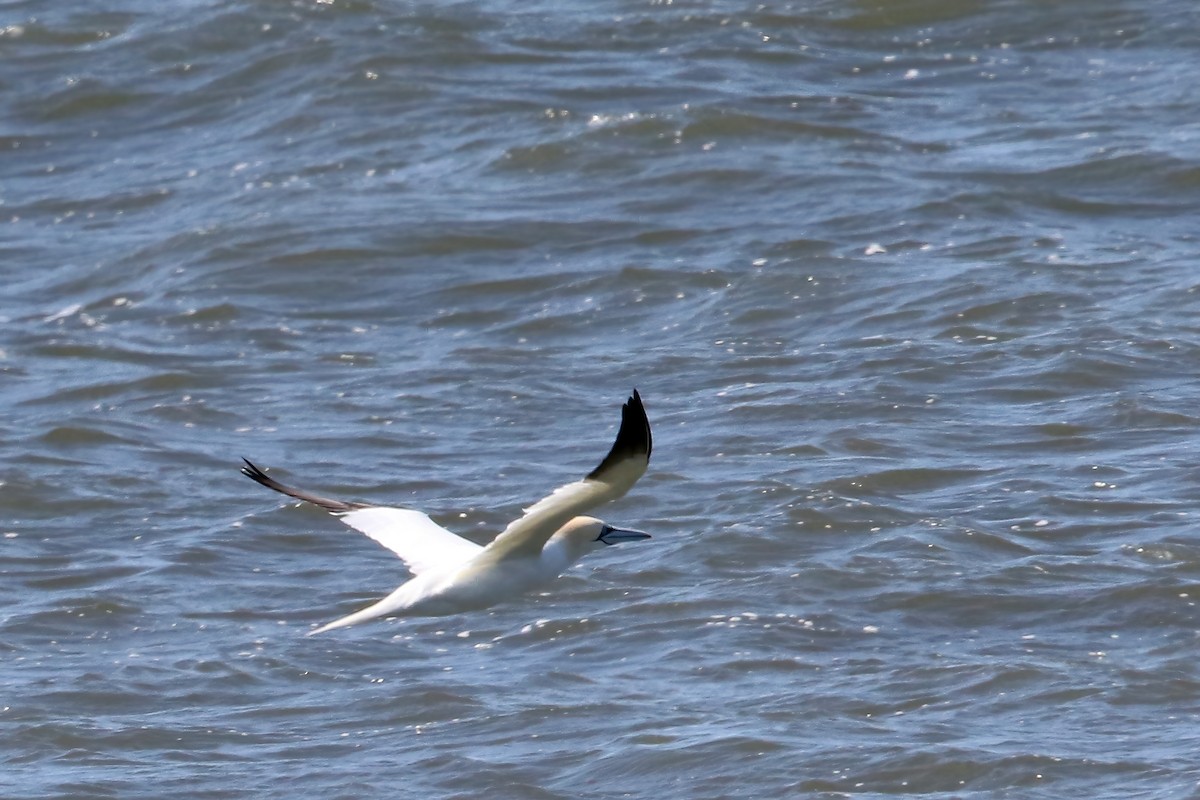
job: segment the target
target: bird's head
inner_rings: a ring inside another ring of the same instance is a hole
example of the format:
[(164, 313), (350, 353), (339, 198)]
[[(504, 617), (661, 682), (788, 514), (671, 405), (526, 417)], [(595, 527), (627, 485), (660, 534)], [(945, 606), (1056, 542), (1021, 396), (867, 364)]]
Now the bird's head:
[(588, 552), (624, 542), (647, 539), (651, 538), (649, 534), (639, 531), (619, 528), (592, 517), (579, 516), (572, 519), (556, 532), (553, 538), (560, 541), (571, 550), (581, 555)]

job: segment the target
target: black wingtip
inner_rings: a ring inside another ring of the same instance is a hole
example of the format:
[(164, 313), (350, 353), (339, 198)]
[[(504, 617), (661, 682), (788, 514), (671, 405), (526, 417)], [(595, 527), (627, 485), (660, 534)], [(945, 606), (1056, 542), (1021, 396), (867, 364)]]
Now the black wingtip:
[(260, 477), (265, 477), (265, 473), (245, 457), (241, 459), (244, 463), (244, 465), (239, 472), (244, 475), (258, 481)]
[(240, 470), (241, 474), (268, 488), (287, 494), (290, 487), (284, 487), (272, 478), (267, 475), (264, 471), (248, 459), (242, 457), (243, 465)]
[(261, 469), (247, 459), (243, 458), (244, 466), (240, 469), (241, 473), (267, 488), (302, 501), (308, 502), (318, 506), (332, 513), (338, 514), (369, 507), (366, 503), (348, 502), (313, 494), (309, 492), (282, 484), (269, 476)]
[(645, 454), (648, 461), (652, 451), (653, 444), (651, 428), (639, 393), (635, 386), (629, 402), (635, 404), (645, 428)]
[(648, 462), (652, 451), (652, 437), (651, 428), (640, 395), (635, 387), (630, 398), (622, 405), (622, 421), (615, 440), (611, 449), (600, 465), (587, 475), (587, 479), (595, 479), (615, 464), (630, 458), (641, 456)]

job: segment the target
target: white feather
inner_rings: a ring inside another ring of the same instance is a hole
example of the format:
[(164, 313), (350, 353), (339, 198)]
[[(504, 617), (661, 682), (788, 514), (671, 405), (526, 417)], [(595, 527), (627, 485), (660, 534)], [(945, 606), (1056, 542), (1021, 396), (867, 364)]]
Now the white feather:
[(414, 510), (382, 506), (371, 506), (337, 515), (343, 523), (361, 532), (399, 556), (409, 571), (414, 575), (455, 564), (462, 564), (476, 555), (484, 548), (441, 527), (424, 513)]

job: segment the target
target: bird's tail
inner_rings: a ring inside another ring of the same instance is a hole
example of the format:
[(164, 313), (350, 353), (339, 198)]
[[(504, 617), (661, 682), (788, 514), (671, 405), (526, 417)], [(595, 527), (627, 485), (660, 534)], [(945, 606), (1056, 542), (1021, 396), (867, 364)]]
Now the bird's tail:
[(307, 632), (305, 636), (313, 636), (330, 630), (355, 624), (356, 622), (363, 621), (370, 618), (363, 613), (369, 609), (363, 609), (362, 611), (354, 613), (338, 619)]
[(352, 625), (372, 619), (392, 614), (407, 604), (407, 599), (399, 589), (381, 600), (365, 608), (321, 626), (307, 633), (306, 636), (312, 636), (331, 630)]

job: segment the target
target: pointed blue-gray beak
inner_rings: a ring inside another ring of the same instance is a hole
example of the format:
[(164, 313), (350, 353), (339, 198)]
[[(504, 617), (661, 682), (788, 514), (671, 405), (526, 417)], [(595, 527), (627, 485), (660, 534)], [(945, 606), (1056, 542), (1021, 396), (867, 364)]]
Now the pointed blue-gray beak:
[(613, 545), (621, 542), (638, 540), (651, 538), (649, 534), (634, 530), (617, 528), (609, 525), (604, 525), (597, 540), (607, 545)]

